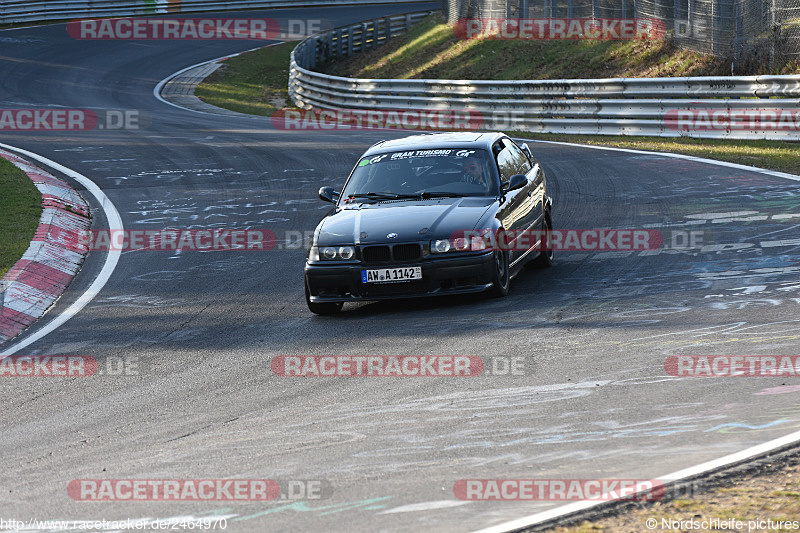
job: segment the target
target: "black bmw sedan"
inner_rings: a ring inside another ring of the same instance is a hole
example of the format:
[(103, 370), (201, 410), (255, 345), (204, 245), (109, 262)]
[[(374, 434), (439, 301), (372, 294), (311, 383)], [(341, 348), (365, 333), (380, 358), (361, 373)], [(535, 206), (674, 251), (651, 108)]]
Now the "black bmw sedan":
[(315, 314), (332, 314), (341, 310), (344, 302), (365, 301), (490, 291), (494, 296), (506, 296), (510, 281), (524, 265), (546, 267), (552, 265), (553, 253), (545, 241), (551, 227), (551, 199), (547, 196), (545, 174), (525, 144), (519, 146), (502, 133), (430, 133), (376, 143), (360, 158), (341, 192), (322, 186), (318, 197), (335, 205), (317, 227), (309, 247), (305, 268), (305, 292), (309, 309)]

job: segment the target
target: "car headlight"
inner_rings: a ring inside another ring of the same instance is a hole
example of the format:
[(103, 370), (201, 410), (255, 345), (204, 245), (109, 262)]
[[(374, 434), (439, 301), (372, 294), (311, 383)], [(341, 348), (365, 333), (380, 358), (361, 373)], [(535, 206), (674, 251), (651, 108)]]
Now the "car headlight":
[(333, 246), (319, 247), (313, 246), (309, 254), (309, 261), (325, 261), (348, 260), (354, 259), (355, 254), (354, 246)]
[(445, 253), (451, 250), (451, 245), (449, 240), (443, 239), (445, 240), (436, 240), (431, 243), (431, 251), (434, 253)]
[(491, 233), (488, 229), (477, 234), (471, 235), (469, 233), (461, 237), (431, 241), (430, 248), (432, 254), (440, 254), (452, 252), (482, 251), (492, 248)]

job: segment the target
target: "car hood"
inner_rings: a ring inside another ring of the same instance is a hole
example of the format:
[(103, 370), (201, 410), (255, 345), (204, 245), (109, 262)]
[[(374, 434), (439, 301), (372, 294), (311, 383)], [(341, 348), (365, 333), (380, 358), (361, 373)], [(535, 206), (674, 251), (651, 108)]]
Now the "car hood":
[[(474, 230), (482, 220), (489, 209), (497, 200), (489, 197), (477, 198), (453, 198), (419, 201), (384, 202), (373, 204), (362, 204), (341, 209), (322, 221), (316, 241), (319, 246), (350, 244), (365, 244), (389, 242), (406, 242), (449, 237), (456, 231)], [(392, 233), (398, 234), (395, 238), (390, 239), (386, 236)]]

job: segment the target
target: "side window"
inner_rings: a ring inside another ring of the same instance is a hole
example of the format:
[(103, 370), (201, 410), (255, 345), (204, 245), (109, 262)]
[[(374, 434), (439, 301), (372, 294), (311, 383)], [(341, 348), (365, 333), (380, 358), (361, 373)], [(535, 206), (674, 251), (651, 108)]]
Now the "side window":
[(517, 171), (514, 173), (523, 174), (527, 174), (532, 168), (527, 156), (515, 143), (509, 139), (502, 139), (506, 149), (507, 149), (512, 153)]
[(504, 148), (497, 154), (497, 159), (498, 167), (500, 172), (501, 180), (504, 183), (508, 181), (513, 175), (517, 174), (516, 170), (517, 166), (514, 156), (508, 148)]

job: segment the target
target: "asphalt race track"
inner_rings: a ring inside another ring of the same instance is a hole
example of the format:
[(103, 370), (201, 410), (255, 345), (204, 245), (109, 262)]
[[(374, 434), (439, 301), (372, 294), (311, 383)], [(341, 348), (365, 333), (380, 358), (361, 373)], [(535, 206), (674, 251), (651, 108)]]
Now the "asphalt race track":
[[(459, 479), (651, 479), (791, 433), (800, 427), (800, 382), (789, 378), (678, 378), (667, 375), (663, 364), (669, 355), (798, 355), (800, 294), (798, 242), (777, 242), (797, 235), (798, 182), (783, 177), (689, 160), (555, 144), (529, 143), (547, 171), (555, 228), (645, 228), (661, 230), (666, 246), (653, 252), (561, 252), (551, 270), (523, 272), (505, 299), (465, 298), (348, 305), (337, 318), (314, 317), (306, 308), (301, 281), (305, 249), (287, 246), (282, 237), (312, 230), (328, 208), (315, 197), (320, 185), (340, 187), (359, 154), (377, 140), (405, 135), (397, 132), (287, 132), (274, 130), (267, 119), (208, 115), (174, 108), (152, 97), (155, 84), (186, 66), (256, 46), (251, 41), (76, 41), (60, 25), (0, 32), (0, 108), (73, 108), (138, 110), (152, 118), (146, 129), (55, 132), (0, 131), (0, 142), (38, 153), (94, 180), (115, 204), (127, 229), (196, 228), (269, 228), (280, 238), (272, 251), (125, 252), (105, 288), (76, 317), (20, 352), (29, 355), (88, 355), (105, 364), (138, 361), (136, 372), (69, 379), (6, 379), (2, 380), (0, 516), (21, 519), (118, 519), (225, 516), (230, 531), (468, 531), (487, 527), (554, 507), (563, 502), (471, 502), (456, 500), (452, 488)], [(324, 499), (293, 502), (84, 502), (71, 499), (66, 489), (72, 479), (314, 479), (325, 483)], [(454, 378), (291, 378), (274, 375), (269, 366), (274, 356), (301, 355), (478, 355), (499, 367), (512, 357), (524, 357), (524, 373)], [(332, 19), (337, 25), (420, 7), (400, 5), (275, 11), (235, 15)], [(93, 252), (65, 296), (25, 338), (57, 316), (88, 287), (102, 266), (106, 252)], [(94, 203), (94, 228), (106, 227), (102, 208)], [(695, 247), (685, 247), (688, 231), (695, 231)]]

